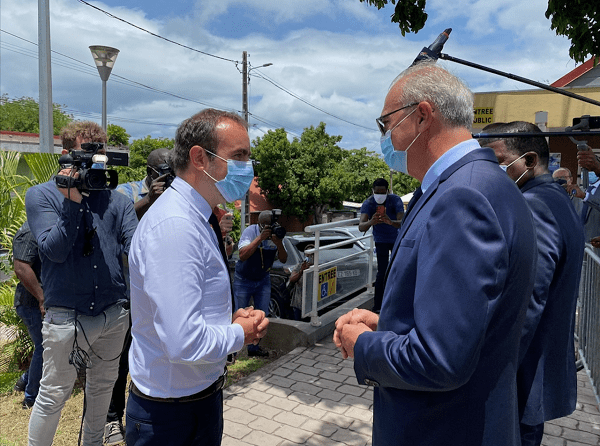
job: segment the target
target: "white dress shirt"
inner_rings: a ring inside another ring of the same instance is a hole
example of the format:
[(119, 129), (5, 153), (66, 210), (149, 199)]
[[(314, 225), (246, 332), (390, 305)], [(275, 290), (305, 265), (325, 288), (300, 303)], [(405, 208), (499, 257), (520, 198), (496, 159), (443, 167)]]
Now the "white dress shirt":
[(204, 198), (185, 181), (177, 177), (143, 217), (133, 237), (129, 258), (131, 289), (132, 342), (129, 354), (130, 375), (137, 388), (146, 395), (162, 398), (187, 396), (202, 391), (213, 383), (223, 372), (227, 355), (240, 350), (244, 344), (244, 333), (240, 324), (232, 324), (231, 295), (228, 270), (223, 260), (215, 234), (208, 222), (212, 210)]

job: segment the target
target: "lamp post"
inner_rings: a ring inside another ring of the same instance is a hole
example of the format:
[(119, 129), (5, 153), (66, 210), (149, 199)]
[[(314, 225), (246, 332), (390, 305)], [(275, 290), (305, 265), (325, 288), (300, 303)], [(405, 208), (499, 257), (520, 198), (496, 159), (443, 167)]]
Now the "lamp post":
[(106, 133), (107, 130), (106, 89), (106, 85), (119, 52), (118, 49), (106, 46), (97, 46), (90, 46), (89, 48), (92, 53), (97, 68), (102, 81), (102, 127)]
[[(242, 67), (243, 84), (242, 87), (242, 109), (246, 123), (248, 124), (249, 120), (248, 105), (248, 88), (250, 71), (254, 69), (266, 67), (273, 65), (272, 63), (267, 63), (260, 66), (248, 68), (248, 55), (246, 51), (243, 52)], [(248, 191), (241, 203), (241, 231), (244, 230), (249, 222), (249, 191)]]

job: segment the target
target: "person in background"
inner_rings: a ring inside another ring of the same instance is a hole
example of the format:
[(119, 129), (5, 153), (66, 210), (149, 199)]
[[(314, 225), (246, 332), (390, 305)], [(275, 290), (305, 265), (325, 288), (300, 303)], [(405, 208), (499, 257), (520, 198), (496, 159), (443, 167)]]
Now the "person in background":
[(34, 404), (38, 394), (42, 375), (43, 355), (42, 321), (45, 314), (43, 289), (40, 282), (41, 270), (41, 261), (39, 256), (37, 244), (26, 220), (13, 238), (13, 248), (14, 271), (19, 281), (15, 290), (14, 305), (17, 313), (25, 324), (34, 346), (34, 350), (29, 368), (19, 379), (15, 385), (15, 391), (24, 391), (24, 398), (22, 402), (22, 409), (30, 409)]
[[(271, 281), (269, 272), (276, 258), (284, 264), (287, 260), (287, 253), (283, 244), (283, 239), (272, 233), (271, 226), (273, 222), (273, 216), (272, 211), (264, 211), (259, 214), (258, 223), (248, 226), (243, 232), (238, 243), (239, 249), (239, 261), (236, 263), (233, 286), (236, 308), (244, 308), (248, 306), (251, 298), (254, 299), (254, 307), (268, 314), (271, 295)], [(256, 356), (265, 357), (269, 355), (268, 351), (263, 349), (258, 345), (248, 345), (248, 357)]]
[(560, 167), (553, 172), (552, 177), (555, 180), (561, 180), (565, 182), (563, 184), (569, 185), (573, 183), (573, 179), (572, 175), (569, 169), (564, 167)]
[(380, 313), (383, 294), (383, 285), (390, 254), (395, 243), (404, 213), (404, 206), (401, 198), (394, 194), (389, 193), (387, 180), (378, 177), (373, 183), (373, 194), (362, 203), (360, 221), (358, 227), (360, 231), (365, 232), (372, 227), (377, 259), (377, 272), (375, 286), (373, 313)]
[(290, 275), (286, 288), (290, 289), (291, 299), (290, 303), (293, 313), (292, 315), (294, 320), (301, 320), (302, 304), (303, 282), (303, 272), (307, 269), (314, 263), (314, 253), (308, 254), (307, 251), (315, 248), (313, 244), (308, 244), (304, 249), (305, 258), (299, 263), (292, 267), (287, 271)]
[[(44, 288), (44, 303), (46, 311), (42, 330), (44, 350), (42, 380), (29, 422), (29, 446), (51, 445), (58, 425), (62, 408), (70, 396), (78, 371), (86, 372), (85, 401), (83, 423), (83, 445), (102, 445), (105, 421), (114, 383), (117, 377), (119, 360), (129, 323), (129, 311), (122, 261), (122, 253), (128, 254), (131, 239), (137, 226), (137, 220), (133, 205), (125, 196), (113, 190), (88, 190), (75, 183), (80, 174), (77, 168), (64, 166), (57, 176), (68, 179), (61, 188), (54, 179), (27, 189), (25, 202), (28, 222), (37, 243), (42, 265), (41, 277)], [(106, 134), (97, 123), (75, 121), (62, 130), (63, 154), (86, 150), (85, 142), (106, 142)]]
[(509, 137), (505, 139), (484, 140), (479, 143), (493, 149), (500, 165), (521, 190), (531, 210), (536, 227), (537, 249), (537, 270), (535, 283), (528, 309), (520, 346), (517, 379), (521, 440), (521, 446), (540, 446), (544, 430), (544, 422), (569, 415), (575, 410), (577, 399), (577, 385), (574, 344), (575, 317), (584, 246), (584, 232), (581, 220), (564, 189), (553, 179), (548, 170), (549, 150), (542, 131), (532, 123), (517, 121), (504, 124), (494, 129), (494, 133), (539, 133), (541, 137), (527, 138)]
[(334, 340), (344, 357), (353, 357), (358, 383), (374, 386), (372, 446), (393, 445), (430, 446), (520, 446), (516, 377), (520, 339), (535, 278), (536, 264), (535, 230), (530, 210), (521, 192), (499, 167), (493, 150), (481, 147), (471, 136), (473, 117), (473, 94), (460, 80), (436, 64), (421, 62), (404, 71), (393, 83), (386, 97), (381, 116), (376, 120), (381, 132), (381, 148), (389, 168), (411, 175), (421, 182), (409, 204), (390, 259), (380, 316), (367, 310), (355, 309), (337, 319)]

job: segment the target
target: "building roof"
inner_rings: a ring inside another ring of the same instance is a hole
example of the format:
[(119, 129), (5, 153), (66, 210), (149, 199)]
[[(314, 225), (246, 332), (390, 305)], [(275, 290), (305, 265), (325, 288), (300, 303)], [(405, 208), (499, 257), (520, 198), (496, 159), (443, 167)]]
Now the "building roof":
[(594, 69), (594, 56), (581, 65), (580, 65), (550, 85), (553, 87), (560, 88), (568, 86), (578, 79), (580, 78), (590, 71)]

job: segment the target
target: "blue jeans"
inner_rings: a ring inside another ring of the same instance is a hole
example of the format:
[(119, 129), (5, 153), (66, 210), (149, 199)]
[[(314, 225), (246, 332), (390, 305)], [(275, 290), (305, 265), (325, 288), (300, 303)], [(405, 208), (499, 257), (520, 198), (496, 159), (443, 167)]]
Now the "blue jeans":
[[(269, 306), (271, 295), (271, 282), (269, 273), (263, 279), (256, 281), (246, 279), (236, 272), (234, 276), (233, 290), (236, 310), (240, 308), (246, 308), (249, 304), (251, 298), (254, 298), (254, 308), (264, 311), (267, 316), (269, 312)], [(258, 345), (249, 344), (247, 348), (250, 351), (256, 351), (261, 349)]]
[(130, 392), (127, 403), (126, 414), (126, 442), (128, 446), (161, 446), (165, 445), (174, 446), (220, 446), (223, 432), (223, 394), (221, 390), (208, 397), (197, 401), (180, 403), (176, 402), (162, 402), (150, 401)]
[(42, 319), (39, 307), (32, 307), (24, 305), (20, 305), (16, 307), (16, 311), (27, 327), (30, 337), (34, 344), (34, 351), (29, 368), (25, 375), (27, 384), (25, 390), (25, 399), (29, 402), (34, 402), (38, 394), (42, 375), (43, 355)]
[(271, 295), (271, 286), (270, 275), (268, 274), (262, 279), (257, 281), (249, 280), (236, 273), (235, 272), (234, 279), (233, 288), (236, 310), (240, 308), (246, 308), (249, 304), (251, 298), (254, 298), (254, 308), (261, 310), (268, 314)]
[[(32, 411), (29, 424), (29, 446), (51, 445), (58, 425), (62, 408), (70, 396), (77, 374), (75, 367), (69, 363), (69, 357), (73, 349), (75, 339), (80, 348), (89, 355), (89, 363), (86, 372), (86, 408), (83, 429), (83, 446), (98, 446), (102, 444), (105, 423), (113, 386), (117, 376), (119, 356), (123, 347), (124, 338), (129, 326), (129, 310), (124, 309), (122, 304), (115, 304), (96, 316), (75, 315), (75, 310), (56, 307), (47, 308), (42, 330), (43, 340), (43, 370), (39, 393)], [(77, 337), (75, 338), (75, 327), (77, 327)]]
[(378, 312), (381, 310), (384, 288), (385, 286), (384, 281), (389, 261), (389, 257), (395, 243), (375, 243), (377, 262), (377, 271), (375, 284), (374, 303), (373, 310)]

